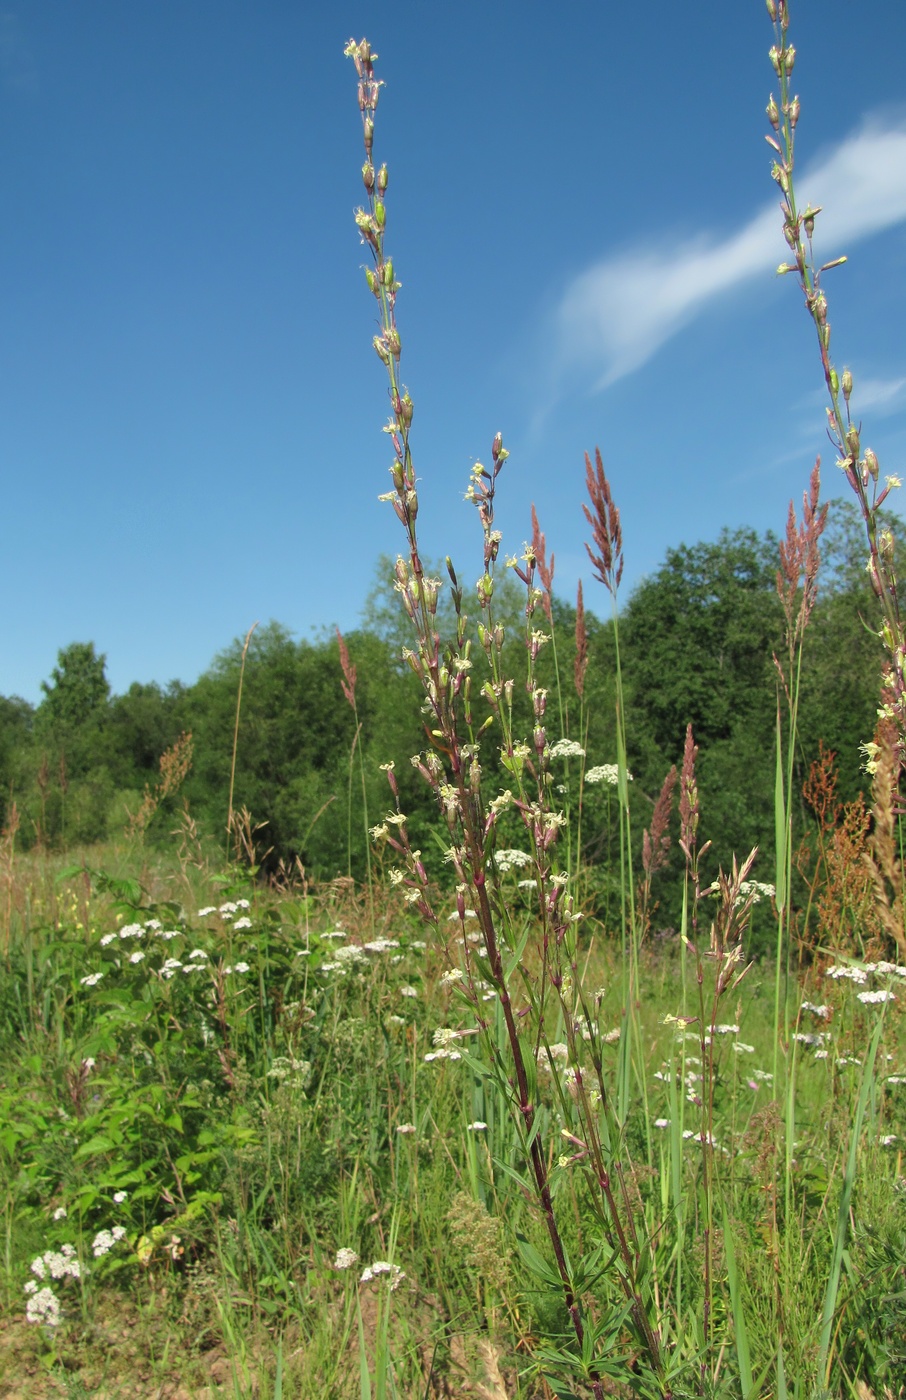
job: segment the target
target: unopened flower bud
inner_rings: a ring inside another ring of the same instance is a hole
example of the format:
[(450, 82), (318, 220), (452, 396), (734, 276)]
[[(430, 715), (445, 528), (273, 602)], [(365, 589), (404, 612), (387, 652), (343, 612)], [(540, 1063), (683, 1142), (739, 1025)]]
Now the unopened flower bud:
[(378, 229), (383, 230), (385, 226), (386, 218), (385, 204), (380, 200), (376, 200), (374, 208), (374, 218)]
[(878, 460), (874, 451), (869, 447), (864, 454), (864, 464), (869, 474), (874, 482), (878, 482), (879, 472), (879, 467)]
[(845, 439), (847, 447), (854, 460), (858, 460), (860, 453), (860, 439), (858, 430), (853, 426), (847, 431)]
[(769, 58), (778, 77), (781, 75), (782, 67), (782, 59), (781, 52), (776, 46), (772, 46), (769, 52)]
[(792, 129), (795, 129), (799, 119), (801, 109), (800, 100), (797, 94), (793, 99), (789, 107), (789, 118)]
[(785, 71), (788, 77), (792, 72), (794, 67), (796, 54), (795, 47), (791, 45), (787, 47), (783, 50), (783, 64)]
[(771, 94), (768, 105), (766, 109), (766, 114), (771, 125), (776, 131), (779, 127), (779, 111), (773, 94)]
[(851, 372), (848, 368), (844, 368), (842, 376), (842, 390), (845, 401), (848, 405), (850, 399), (853, 387), (853, 378)]
[(395, 327), (392, 327), (385, 332), (384, 340), (390, 353), (395, 359), (399, 359), (401, 352), (401, 341), (399, 333)]
[(383, 196), (387, 190), (389, 179), (387, 164), (382, 164), (377, 174), (377, 184), (378, 192)]
[(387, 342), (383, 336), (375, 336), (373, 339), (373, 345), (376, 352), (381, 360), (388, 365), (391, 357)]
[(397, 410), (397, 415), (400, 423), (403, 427), (407, 427), (411, 424), (414, 410), (413, 402), (408, 393), (399, 400)]
[(373, 190), (375, 181), (375, 171), (372, 163), (369, 161), (362, 165), (362, 175), (364, 186), (369, 193)]
[(381, 272), (381, 276), (384, 287), (388, 290), (392, 290), (394, 279), (394, 271), (392, 259), (388, 259), (383, 265)]
[(366, 268), (365, 270), (366, 280), (371, 291), (375, 296), (379, 296), (379, 290), (376, 277), (372, 269)]
[(777, 18), (777, 9), (776, 0), (766, 0), (767, 11), (772, 22), (776, 22)]
[(839, 393), (840, 385), (839, 378), (836, 370), (832, 366), (829, 376), (831, 393), (835, 396)]
[(823, 293), (819, 293), (819, 295), (815, 298), (813, 306), (813, 313), (819, 324), (823, 326), (826, 322), (827, 314), (827, 303), (826, 298)]
[(374, 127), (374, 121), (370, 118), (366, 118), (363, 124), (364, 140), (367, 155), (370, 162), (373, 145)]

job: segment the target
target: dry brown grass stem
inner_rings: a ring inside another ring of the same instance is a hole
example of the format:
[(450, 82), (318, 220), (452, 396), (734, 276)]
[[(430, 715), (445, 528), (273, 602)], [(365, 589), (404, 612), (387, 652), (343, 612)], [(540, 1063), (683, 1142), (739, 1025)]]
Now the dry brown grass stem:
[(785, 539), (779, 543), (780, 566), (776, 576), (776, 586), (785, 617), (785, 635), (787, 646), (787, 668), (785, 672), (775, 654), (774, 662), (788, 702), (792, 703), (796, 652), (801, 643), (817, 598), (817, 582), (820, 562), (819, 541), (826, 524), (828, 505), (819, 506), (820, 482), (820, 458), (817, 458), (811, 473), (808, 491), (803, 493), (802, 523), (797, 522), (793, 501), (789, 506)]
[(532, 546), (538, 578), (540, 579), (542, 595), (541, 602), (549, 622), (552, 622), (552, 608), (551, 595), (555, 566), (555, 557), (552, 552), (548, 565), (546, 553), (546, 538), (540, 527), (534, 502), (531, 507), (532, 533)]
[(596, 577), (615, 597), (622, 578), (623, 568), (622, 536), (619, 509), (614, 504), (609, 483), (604, 470), (600, 449), (596, 447), (594, 469), (588, 454), (585, 454), (587, 490), (591, 506), (583, 505), (583, 511), (592, 531), (593, 542), (599, 553), (595, 553), (590, 544), (585, 545)]
[(162, 755), (159, 762), (160, 780), (153, 789), (147, 785), (140, 805), (137, 811), (129, 816), (125, 834), (130, 838), (143, 836), (152, 818), (163, 802), (178, 791), (190, 771), (193, 757), (193, 739), (191, 733), (184, 733)]
[(233, 826), (233, 803), (241, 705), (245, 669), (247, 656), (252, 636), (258, 625), (257, 621), (252, 624), (246, 635), (242, 651), (237, 696), (231, 764), (227, 822), (226, 827), (228, 852)]
[(879, 918), (887, 935), (895, 946), (900, 957), (906, 959), (906, 905), (904, 901), (904, 876), (903, 863), (898, 854), (897, 826), (898, 812), (898, 786), (901, 764), (901, 753), (896, 722), (890, 719), (881, 719), (876, 732), (876, 765), (872, 781), (872, 828), (869, 839), (869, 849), (865, 856), (871, 876)]

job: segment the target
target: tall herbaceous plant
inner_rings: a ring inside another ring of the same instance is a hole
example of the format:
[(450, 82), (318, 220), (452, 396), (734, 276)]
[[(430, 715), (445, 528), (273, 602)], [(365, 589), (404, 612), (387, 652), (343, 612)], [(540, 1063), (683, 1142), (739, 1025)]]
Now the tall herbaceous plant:
[[(798, 522), (791, 506), (777, 584), (786, 627), (777, 670), (776, 884), (751, 879), (758, 852), (731, 859), (709, 884), (702, 865), (711, 843), (699, 838), (698, 747), (689, 728), (681, 770), (669, 772), (641, 845), (641, 874), (634, 873), (617, 597), (624, 564), (620, 518), (599, 453), (586, 460), (591, 567), (611, 597), (616, 675), (616, 764), (586, 770), (584, 744), (570, 737), (555, 653), (556, 701), (539, 679), (538, 657), (554, 633), (550, 599), (553, 565), (533, 509), (532, 543), (505, 561), (524, 589), (524, 664), (518, 677), (505, 660), (496, 494), (508, 456), (500, 433), (471, 472), (465, 497), (477, 510), (481, 539), (480, 577), (469, 595), (449, 557), (444, 580), (431, 574), (419, 550), (419, 497), (411, 444), (414, 403), (402, 380), (396, 269), (386, 246), (388, 169), (375, 161), (375, 124), (381, 86), (370, 44), (350, 40), (363, 128), (365, 202), (354, 218), (371, 260), (364, 273), (380, 319), (373, 345), (389, 379), (390, 503), (405, 534), (394, 585), (412, 628), (404, 658), (421, 685), (426, 748), (410, 760), (433, 794), (456, 887), (452, 938), (421, 851), (413, 848), (392, 763), (387, 770), (393, 808), (371, 834), (395, 862), (390, 878), (434, 932), (448, 965), (442, 981), (472, 1022), (461, 1058), (508, 1112), (520, 1146), (517, 1158), (487, 1163), (533, 1200), (547, 1250), (518, 1239), (528, 1291), (552, 1304), (536, 1316), (563, 1317), (565, 1326), (535, 1327), (534, 1365), (557, 1395), (575, 1395), (577, 1383), (601, 1400), (617, 1382), (644, 1396), (818, 1394), (831, 1382), (841, 1283), (864, 1125), (878, 1113), (874, 1069), (884, 1022), (881, 1010), (855, 1085), (835, 1180), (827, 1181), (820, 1213), (835, 1222), (819, 1250), (802, 1238), (797, 1160), (797, 1046), (824, 1041), (800, 1032), (790, 1011), (794, 788), (803, 639), (817, 597), (818, 544), (825, 524), (816, 463)], [(794, 190), (794, 134), (801, 107), (789, 88), (796, 52), (788, 42), (789, 4), (766, 0), (777, 38), (769, 56), (781, 87), (767, 108), (786, 239), (795, 260), (778, 271), (797, 272), (816, 330), (829, 395), (828, 430), (865, 522), (872, 585), (881, 603), (887, 656), (881, 729), (866, 754), (875, 767), (883, 747), (895, 791), (906, 732), (906, 644), (900, 617), (892, 537), (878, 515), (897, 479), (879, 487), (879, 466), (851, 415), (852, 375), (833, 368), (822, 274), (844, 259), (816, 267), (811, 236), (820, 209), (799, 209)], [(744, 944), (755, 903), (771, 900), (777, 923), (772, 1072), (757, 1071), (775, 1095), (758, 1150), (767, 1208), (762, 1234), (772, 1266), (761, 1273), (738, 1260), (739, 1220), (750, 1211), (737, 1159), (748, 1149), (718, 1141), (717, 1100), (734, 1115), (739, 1076), (718, 1047), (729, 1036), (737, 1062), (754, 1048), (738, 1040), (740, 1026), (719, 1013), (747, 973)], [(582, 791), (609, 768), (619, 821), (622, 1017), (613, 1032), (601, 1026), (600, 995), (583, 980), (589, 943), (580, 948)], [(641, 948), (651, 923), (653, 877), (665, 865), (675, 790), (685, 868), (680, 935), (686, 954), (672, 1024), (674, 1055), (655, 1076), (667, 1085), (670, 1119), (649, 1114), (649, 1070), (642, 1033)], [(585, 630), (581, 591), (577, 611), (575, 688), (579, 699), (579, 739), (584, 739)], [(568, 789), (553, 766), (560, 759), (580, 760), (578, 830), (571, 831)], [(806, 1287), (817, 1303), (806, 1331), (794, 1336), (792, 1294)], [(450, 634), (441, 636), (438, 602), (442, 587), (451, 590)], [(513, 898), (513, 870), (529, 893), (530, 913)], [(787, 1367), (794, 1353), (803, 1374), (788, 1386)], [(690, 1138), (698, 1157), (694, 1169), (682, 1147)]]
[[(482, 571), (475, 590), (476, 621), (474, 638), (464, 609), (465, 591), (449, 557), (446, 566), (456, 622), (454, 635), (441, 639), (436, 622), (441, 580), (426, 573), (417, 537), (418, 493), (411, 443), (414, 403), (400, 376), (402, 341), (395, 314), (400, 286), (386, 245), (388, 169), (374, 160), (375, 121), (381, 84), (375, 75), (376, 56), (365, 39), (346, 48), (356, 67), (365, 152), (362, 175), (367, 201), (354, 217), (372, 261), (365, 274), (381, 318), (373, 346), (389, 377), (391, 489), (381, 498), (391, 504), (405, 533), (405, 551), (397, 558), (395, 588), (412, 625), (412, 643), (403, 656), (421, 683), (428, 748), (411, 760), (434, 793), (447, 838), (446, 858), (455, 873), (459, 940), (448, 946), (448, 980), (474, 1016), (481, 1051), (470, 1058), (477, 1074), (491, 1078), (511, 1109), (527, 1174), (524, 1184), (540, 1207), (550, 1248), (549, 1262), (523, 1241), (524, 1262), (538, 1285), (559, 1295), (569, 1318), (571, 1338), (542, 1349), (546, 1372), (568, 1383), (580, 1377), (602, 1398), (605, 1375), (625, 1376), (625, 1363), (614, 1359), (614, 1339), (628, 1327), (647, 1394), (672, 1393), (651, 1276), (648, 1234), (620, 1161), (622, 1117), (628, 1110), (628, 1069), (623, 1073), (619, 1109), (610, 1097), (608, 1054), (596, 1011), (578, 972), (578, 913), (560, 845), (567, 818), (556, 802), (551, 748), (568, 737), (548, 733), (548, 694), (536, 677), (536, 658), (551, 638), (544, 630), (535, 549), (507, 561), (525, 588), (525, 686), (531, 701), (532, 729), (522, 733), (514, 723), (515, 678), (503, 669), (504, 629), (494, 611), (502, 534), (494, 527), (495, 495), (508, 455), (499, 433), (492, 443), (489, 465), (474, 464), (466, 495), (476, 508), (482, 533)], [(446, 941), (421, 852), (412, 848), (392, 766), (387, 772), (395, 809), (372, 833), (398, 857), (393, 879), (405, 887), (406, 898)], [(601, 1242), (577, 1259), (569, 1258), (555, 1199), (555, 1170), (574, 1162), (585, 1176)], [(597, 572), (614, 596), (623, 570), (619, 520), (600, 461), (596, 473), (589, 467)], [(500, 830), (503, 814), (516, 814), (525, 835), (524, 870), (534, 885), (534, 919), (520, 921), (505, 894)], [(620, 1288), (610, 1308), (591, 1310), (583, 1298), (608, 1269), (615, 1274)], [(509, 785), (491, 796), (483, 771), (495, 749)], [(625, 745), (620, 741), (618, 781), (621, 816), (628, 810)], [(550, 1076), (549, 1103), (539, 1091), (539, 1075), (564, 1055), (567, 1074)], [(561, 1118), (562, 1153), (555, 1166), (549, 1148), (552, 1113)], [(469, 917), (476, 919), (480, 941), (466, 928)], [(628, 832), (623, 835), (624, 861), (628, 861)]]

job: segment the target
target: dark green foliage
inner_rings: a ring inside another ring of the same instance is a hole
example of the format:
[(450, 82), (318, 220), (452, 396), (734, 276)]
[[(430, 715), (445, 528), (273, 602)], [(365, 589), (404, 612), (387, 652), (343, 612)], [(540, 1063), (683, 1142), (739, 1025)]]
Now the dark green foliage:
[[(715, 840), (714, 860), (722, 863), (759, 845), (759, 878), (772, 878), (773, 766), (778, 687), (773, 655), (783, 650), (783, 618), (776, 591), (777, 540), (744, 529), (724, 532), (718, 540), (670, 550), (662, 567), (634, 590), (625, 607), (621, 627), (636, 838), (640, 840), (664, 776), (681, 755), (687, 722), (698, 744), (703, 837)], [(336, 636), (299, 641), (276, 622), (254, 633), (247, 656), (238, 744), (234, 808), (250, 811), (269, 865), (299, 857), (311, 876), (364, 875), (366, 854), (359, 754), (363, 757), (369, 820), (377, 824), (392, 804), (382, 765), (393, 761), (412, 837), (437, 877), (446, 878), (431, 795), (408, 760), (426, 745), (418, 686), (400, 654), (411, 638), (394, 590), (392, 562), (384, 558), (365, 610), (365, 626), (345, 638), (355, 670), (358, 723), (344, 696)], [(123, 696), (110, 697), (104, 666), (92, 643), (75, 643), (61, 651), (37, 712), (18, 699), (0, 699), (0, 801), (16, 799), (22, 819), (19, 839), (61, 845), (119, 835), (145, 792), (159, 781), (159, 758), (186, 730), (194, 736), (194, 764), (183, 792), (203, 834), (224, 845), (242, 641), (236, 640), (192, 687), (133, 684)], [(806, 638), (796, 779), (800, 787), (821, 740), (838, 755), (840, 796), (852, 797), (862, 785), (858, 746), (872, 733), (881, 657), (873, 598), (864, 571), (858, 523), (845, 503), (831, 504), (819, 598)], [(582, 706), (573, 685), (575, 609), (555, 596), (552, 628), (539, 606), (532, 624), (556, 636), (538, 658), (538, 678), (548, 689), (547, 731), (551, 742), (567, 734), (584, 745), (589, 766), (615, 761), (614, 707), (616, 659), (612, 624), (586, 613), (589, 660)], [(516, 678), (513, 700), (517, 731), (529, 733), (532, 721), (525, 686), (524, 595), (511, 573), (504, 572), (495, 592), (495, 614), (506, 629), (506, 669)], [(590, 789), (585, 794), (582, 837), (584, 857), (598, 868), (592, 883), (605, 892), (612, 858), (605, 793)], [(490, 795), (506, 785), (493, 730), (482, 740), (481, 757)], [(148, 829), (147, 840), (166, 837), (173, 825), (173, 798)], [(442, 639), (455, 626), (446, 587), (437, 614)], [(519, 817), (506, 814), (506, 841), (522, 844)], [(577, 793), (576, 761), (561, 773), (572, 802)], [(473, 646), (475, 691), (483, 679), (483, 657), (477, 640)]]

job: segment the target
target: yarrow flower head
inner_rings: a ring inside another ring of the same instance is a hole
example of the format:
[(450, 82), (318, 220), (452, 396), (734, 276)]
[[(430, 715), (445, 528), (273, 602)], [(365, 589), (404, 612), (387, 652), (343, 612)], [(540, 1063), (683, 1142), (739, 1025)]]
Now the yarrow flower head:
[[(617, 764), (603, 764), (588, 769), (585, 774), (585, 780), (586, 784), (604, 783), (611, 786), (617, 786), (619, 781), (619, 769)], [(628, 781), (633, 781), (633, 776), (628, 770), (626, 776)]]
[(575, 757), (580, 758), (585, 756), (586, 751), (578, 742), (564, 738), (557, 741), (549, 747), (549, 757), (554, 758), (570, 758)]
[(406, 1276), (403, 1270), (396, 1265), (386, 1261), (380, 1260), (375, 1262), (364, 1270), (360, 1278), (360, 1282), (370, 1282), (381, 1276), (388, 1276), (390, 1280), (390, 1290), (394, 1292)]
[(337, 1252), (334, 1263), (334, 1267), (339, 1270), (345, 1270), (351, 1268), (358, 1262), (359, 1258), (358, 1254), (353, 1250), (347, 1247), (341, 1247)]

